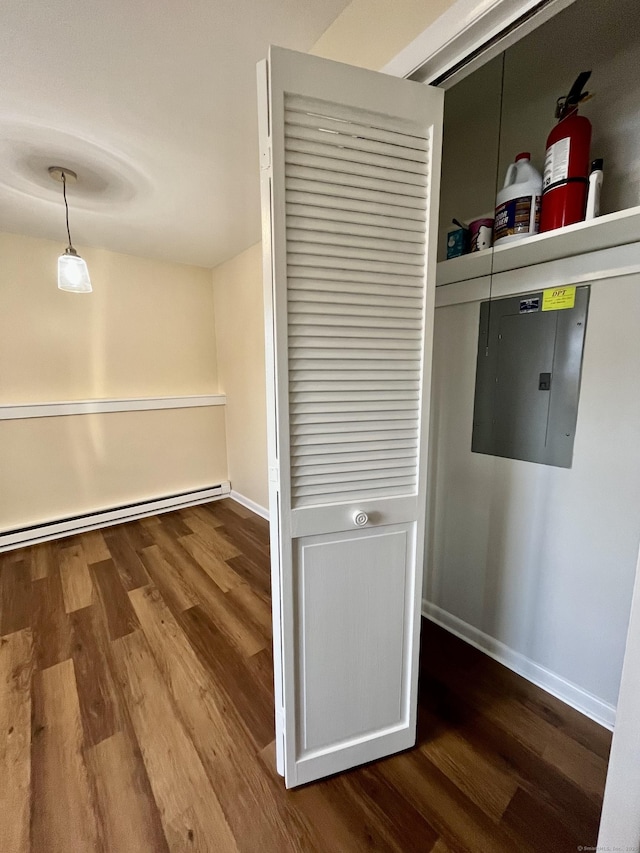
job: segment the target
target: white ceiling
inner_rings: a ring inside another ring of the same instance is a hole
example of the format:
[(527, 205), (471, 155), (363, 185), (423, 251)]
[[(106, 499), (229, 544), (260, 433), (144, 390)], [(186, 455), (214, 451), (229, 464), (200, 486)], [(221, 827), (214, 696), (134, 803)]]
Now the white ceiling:
[(68, 190), (73, 243), (213, 267), (260, 239), (255, 64), (266, 55), (269, 43), (307, 51), (350, 0), (39, 0), (3, 0), (0, 9), (0, 55), (2, 59), (2, 83), (0, 87), (0, 230), (51, 238), (66, 243), (60, 184), (53, 183), (46, 173), (47, 165), (64, 165), (79, 172), (79, 182)]

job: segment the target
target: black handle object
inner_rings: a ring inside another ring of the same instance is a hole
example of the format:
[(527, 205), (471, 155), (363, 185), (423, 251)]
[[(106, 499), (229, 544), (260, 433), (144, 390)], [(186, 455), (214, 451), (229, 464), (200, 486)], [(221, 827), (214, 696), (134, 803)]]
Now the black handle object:
[(551, 384), (551, 373), (539, 373), (539, 384), (538, 389), (544, 391), (550, 390)]
[(583, 89), (591, 75), (592, 71), (583, 71), (578, 76), (567, 95), (563, 98), (559, 98), (557, 104), (556, 117), (561, 120), (567, 115), (583, 100), (589, 95), (589, 92), (583, 92)]

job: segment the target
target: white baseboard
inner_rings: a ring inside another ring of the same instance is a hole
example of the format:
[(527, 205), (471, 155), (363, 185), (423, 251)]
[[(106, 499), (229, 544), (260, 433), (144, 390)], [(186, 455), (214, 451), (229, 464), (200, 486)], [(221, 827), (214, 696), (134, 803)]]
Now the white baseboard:
[(439, 607), (423, 599), (422, 612), (425, 617), (452, 633), (526, 679), (608, 729), (613, 730), (615, 724), (616, 708), (611, 705), (530, 659)]
[(239, 493), (231, 489), (229, 497), (258, 515), (267, 520), (269, 520), (269, 510), (259, 504)]
[(82, 515), (0, 533), (0, 552), (7, 551), (79, 533), (182, 508), (208, 502), (229, 496), (230, 483), (224, 480), (222, 483), (206, 488), (147, 500), (128, 505), (98, 511)]

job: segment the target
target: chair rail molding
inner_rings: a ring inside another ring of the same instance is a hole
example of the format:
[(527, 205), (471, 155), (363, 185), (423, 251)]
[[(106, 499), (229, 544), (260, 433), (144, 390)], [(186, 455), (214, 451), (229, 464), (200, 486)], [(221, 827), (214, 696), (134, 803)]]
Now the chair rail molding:
[(226, 394), (209, 394), (205, 395), (171, 396), (161, 397), (117, 398), (70, 401), (35, 402), (8, 404), (0, 404), (0, 420), (7, 420), (89, 414), (102, 414), (106, 413), (217, 406), (226, 405)]

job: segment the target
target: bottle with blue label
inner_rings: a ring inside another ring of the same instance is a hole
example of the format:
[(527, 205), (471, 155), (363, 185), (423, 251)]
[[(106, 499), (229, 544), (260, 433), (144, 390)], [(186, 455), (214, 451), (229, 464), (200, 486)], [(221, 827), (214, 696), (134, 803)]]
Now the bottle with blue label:
[(497, 194), (494, 228), (494, 245), (500, 245), (520, 240), (538, 232), (542, 189), (542, 175), (530, 164), (530, 152), (519, 153), (514, 162), (508, 166), (504, 187)]

